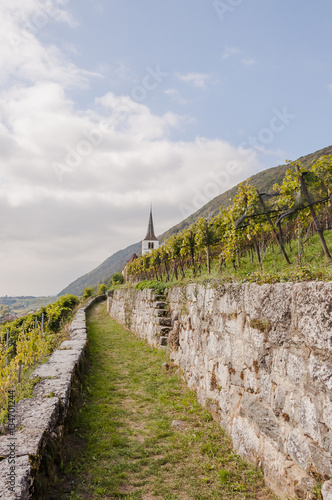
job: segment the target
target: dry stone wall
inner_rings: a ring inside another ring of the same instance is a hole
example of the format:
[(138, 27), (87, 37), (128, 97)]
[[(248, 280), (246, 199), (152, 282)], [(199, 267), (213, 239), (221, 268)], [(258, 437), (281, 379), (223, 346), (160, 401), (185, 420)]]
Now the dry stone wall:
[(169, 333), (171, 329), (171, 320), (167, 304), (163, 295), (155, 294), (150, 288), (139, 292), (133, 288), (128, 288), (115, 293), (116, 300), (112, 301), (113, 291), (108, 292), (107, 309), (108, 313), (112, 307), (111, 315), (123, 326), (131, 330), (149, 342), (149, 344), (155, 347), (166, 347)]
[(79, 309), (70, 327), (70, 340), (64, 341), (45, 364), (38, 366), (31, 376), (32, 379), (40, 378), (39, 382), (35, 385), (32, 398), (22, 400), (16, 404), (12, 415), (15, 429), (12, 435), (8, 426), (6, 435), (0, 436), (0, 498), (6, 500), (27, 500), (31, 498), (43, 498), (43, 493), (48, 490), (50, 480), (54, 471), (54, 461), (59, 455), (65, 431), (65, 425), (68, 415), (71, 411), (75, 412), (75, 403), (77, 402), (81, 383), (87, 367), (88, 342), (85, 313), (95, 302), (107, 298), (103, 296), (94, 299), (90, 299), (86, 306)]
[[(208, 407), (232, 439), (234, 449), (251, 462), (263, 467), (267, 484), (282, 498), (315, 498), (317, 484), (322, 483), (323, 500), (332, 500), (332, 282), (309, 282), (296, 284), (288, 283), (265, 285), (247, 284), (218, 286), (191, 284), (185, 288), (177, 287), (170, 290), (168, 296), (172, 327), (168, 341), (171, 359), (180, 367), (190, 387), (196, 391), (201, 404)], [(153, 295), (150, 290), (131, 290), (115, 291), (114, 297), (108, 297), (108, 308), (111, 316), (156, 346), (156, 321), (152, 305)]]

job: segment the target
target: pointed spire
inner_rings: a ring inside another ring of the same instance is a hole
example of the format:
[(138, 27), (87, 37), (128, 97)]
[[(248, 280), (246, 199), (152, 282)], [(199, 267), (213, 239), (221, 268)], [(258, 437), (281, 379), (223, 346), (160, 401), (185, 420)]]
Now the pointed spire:
[(149, 241), (158, 241), (155, 235), (154, 230), (153, 220), (152, 213), (152, 204), (150, 204), (150, 213), (148, 227), (147, 233), (145, 238), (144, 241), (148, 240)]

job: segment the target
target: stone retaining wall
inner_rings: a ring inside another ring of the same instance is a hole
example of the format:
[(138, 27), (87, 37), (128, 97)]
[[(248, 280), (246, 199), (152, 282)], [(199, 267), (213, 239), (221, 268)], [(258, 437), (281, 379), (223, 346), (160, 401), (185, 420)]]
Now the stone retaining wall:
[[(173, 329), (168, 339), (171, 359), (180, 366), (189, 386), (197, 392), (200, 403), (209, 408), (215, 418), (232, 438), (234, 449), (251, 462), (263, 467), (267, 484), (283, 499), (294, 497), (305, 499), (315, 498), (316, 485), (322, 483), (323, 500), (332, 500), (332, 282), (293, 283), (288, 283), (259, 286), (255, 284), (216, 286), (191, 284), (185, 288), (176, 287), (169, 291), (168, 300)], [(116, 291), (113, 297), (108, 297), (108, 308), (111, 316), (156, 346), (155, 338), (157, 325), (151, 304), (153, 295), (150, 290), (139, 291), (133, 289)]]
[[(80, 388), (87, 366), (88, 343), (85, 313), (92, 305), (101, 300), (105, 300), (105, 295), (89, 300), (88, 304), (78, 310), (70, 326), (70, 340), (64, 341), (45, 364), (38, 366), (31, 376), (32, 379), (39, 377), (40, 381), (35, 385), (32, 398), (22, 400), (15, 405), (15, 421), (16, 429), (13, 436), (9, 434), (0, 436), (0, 498), (7, 500), (26, 500), (32, 498), (43, 498), (43, 493), (47, 490), (54, 471), (54, 460), (59, 457), (65, 430), (65, 423), (71, 411), (75, 412), (75, 404), (78, 400)], [(14, 491), (10, 491), (8, 481), (10, 473), (15, 486)]]
[(118, 323), (132, 331), (148, 341), (150, 345), (158, 347), (167, 345), (167, 337), (171, 329), (171, 320), (169, 317), (169, 311), (165, 302), (165, 297), (155, 293), (150, 289), (145, 289), (138, 294), (134, 288), (121, 289), (121, 293), (116, 293), (116, 301), (110, 301), (114, 294), (113, 290), (107, 293), (107, 312), (110, 313), (110, 307), (112, 307), (112, 316), (116, 317)]

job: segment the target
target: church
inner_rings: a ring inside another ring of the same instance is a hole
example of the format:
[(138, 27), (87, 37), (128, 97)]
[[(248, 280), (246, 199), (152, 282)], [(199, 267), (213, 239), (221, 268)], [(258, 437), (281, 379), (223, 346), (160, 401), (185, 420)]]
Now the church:
[(148, 225), (147, 233), (144, 240), (142, 242), (142, 255), (149, 253), (153, 250), (159, 248), (159, 241), (156, 237), (154, 231), (154, 227), (152, 213), (152, 207), (150, 207), (150, 213)]
[[(159, 241), (155, 235), (154, 228), (152, 212), (152, 207), (150, 207), (150, 212), (147, 232), (145, 237), (142, 243), (142, 255), (145, 255), (151, 252), (155, 249), (159, 248), (160, 244)], [(122, 274), (124, 277), (124, 281), (127, 282), (128, 280), (127, 268), (128, 264), (132, 263), (132, 262), (139, 257), (134, 253), (127, 263), (122, 272)]]

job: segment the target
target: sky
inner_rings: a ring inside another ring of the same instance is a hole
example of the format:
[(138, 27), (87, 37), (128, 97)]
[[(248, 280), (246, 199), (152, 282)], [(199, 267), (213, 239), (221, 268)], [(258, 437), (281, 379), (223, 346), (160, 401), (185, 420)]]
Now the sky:
[(0, 295), (53, 295), (117, 251), (144, 238), (148, 221), (149, 207), (152, 202), (156, 233), (161, 234), (222, 192), (255, 173), (331, 145), (332, 87), (332, 3), (328, 0), (317, 2), (304, 0), (139, 0), (0, 0)]

